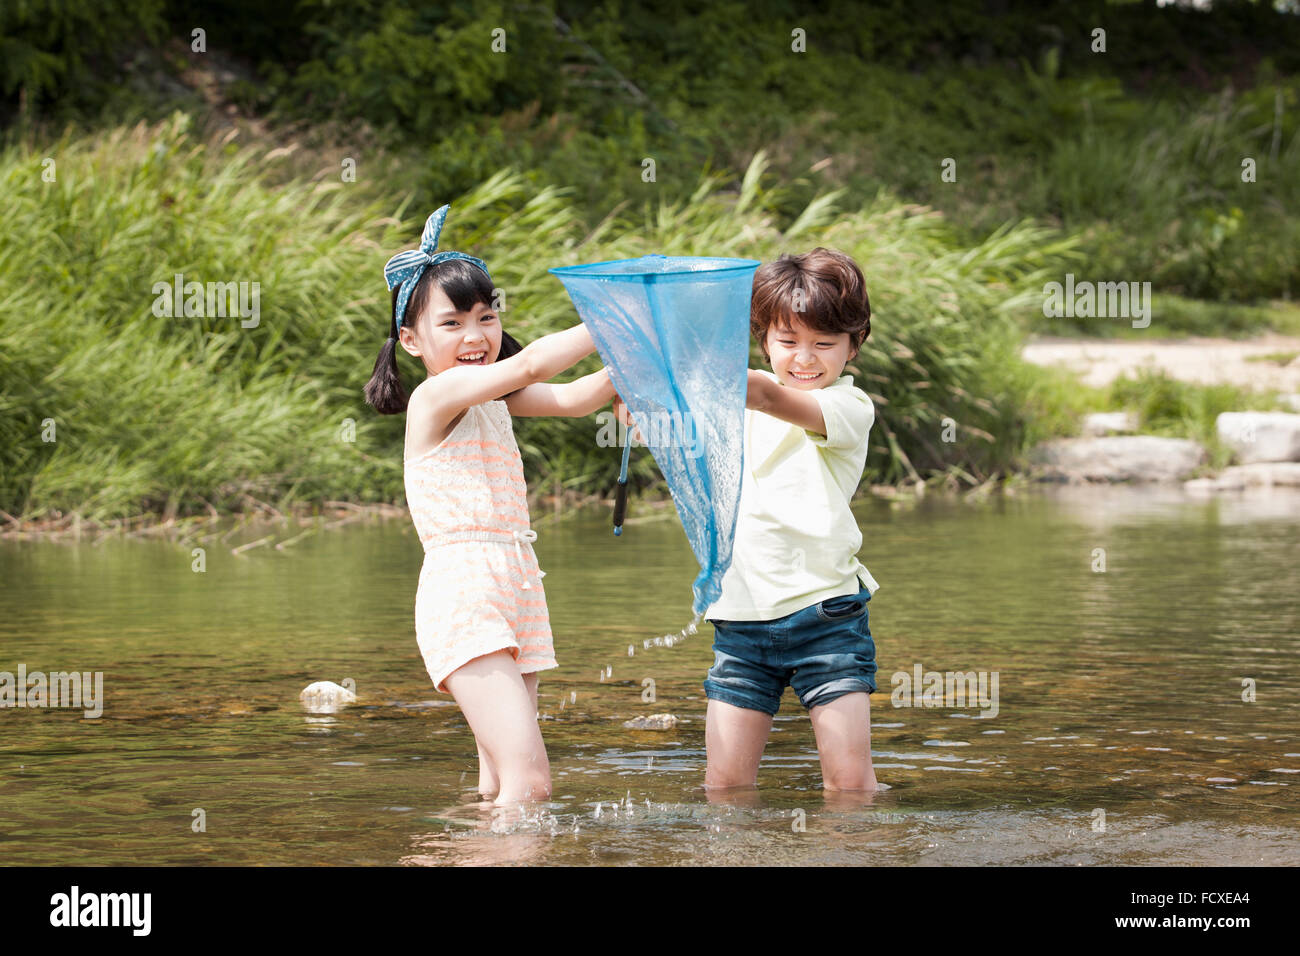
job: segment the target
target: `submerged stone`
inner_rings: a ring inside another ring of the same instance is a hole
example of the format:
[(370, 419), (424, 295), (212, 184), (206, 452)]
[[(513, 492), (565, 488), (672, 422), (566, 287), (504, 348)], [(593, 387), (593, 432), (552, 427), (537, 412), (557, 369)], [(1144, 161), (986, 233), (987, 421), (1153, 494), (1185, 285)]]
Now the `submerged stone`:
[(319, 681), (311, 684), (300, 693), (300, 700), (310, 713), (333, 713), (345, 705), (355, 703), (357, 699), (356, 694), (347, 688), (330, 681)]
[(639, 716), (631, 720), (626, 721), (622, 724), (626, 728), (637, 730), (654, 730), (658, 731), (674, 729), (678, 723), (678, 718), (670, 714), (662, 713), (645, 716)]

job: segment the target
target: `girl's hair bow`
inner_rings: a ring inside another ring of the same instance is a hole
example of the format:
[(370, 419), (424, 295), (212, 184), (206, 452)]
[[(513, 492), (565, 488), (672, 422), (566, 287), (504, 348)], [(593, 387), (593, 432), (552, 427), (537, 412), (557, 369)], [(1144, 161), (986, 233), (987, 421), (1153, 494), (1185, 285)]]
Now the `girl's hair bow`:
[(419, 248), (402, 252), (391, 258), (384, 267), (384, 274), (389, 290), (401, 286), (396, 304), (395, 315), (397, 328), (400, 329), (410, 295), (426, 268), (439, 262), (452, 259), (462, 259), (475, 264), (490, 278), (487, 267), (482, 260), (457, 251), (436, 252), (439, 237), (448, 212), (450, 208), (449, 204), (441, 207), (430, 216), (425, 224)]

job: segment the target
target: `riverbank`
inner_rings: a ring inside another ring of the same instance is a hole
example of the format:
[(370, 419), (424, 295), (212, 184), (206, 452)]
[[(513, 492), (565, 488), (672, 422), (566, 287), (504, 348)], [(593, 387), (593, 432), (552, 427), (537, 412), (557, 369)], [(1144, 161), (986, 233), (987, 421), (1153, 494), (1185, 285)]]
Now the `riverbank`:
[[(283, 511), (261, 502), (248, 510), (221, 514), (213, 510), (210, 514), (183, 516), (146, 513), (121, 519), (98, 520), (86, 518), (79, 513), (23, 520), (1, 510), (0, 539), (21, 540), (45, 540), (76, 543), (87, 541), (96, 542), (109, 538), (153, 538), (185, 543), (206, 544), (215, 540), (224, 545), (241, 532), (294, 528), (294, 534), (278, 537), (275, 531), (230, 547), (237, 554), (263, 545), (282, 550), (313, 533), (371, 520), (407, 516), (405, 507), (382, 503), (362, 505), (331, 500), (323, 507), (303, 505)], [(303, 530), (294, 526), (312, 523), (312, 528)]]
[[(1257, 431), (1238, 422), (1226, 431), (1223, 416), (1263, 410), (1261, 422), (1284, 418), (1300, 406), (1300, 338), (1271, 333), (1245, 340), (1204, 337), (1136, 342), (1127, 340), (1040, 338), (1025, 343), (1020, 354), (1032, 366), (1057, 367), (1078, 384), (1070, 389), (1078, 408), (1057, 410), (1086, 437), (1055, 436), (1032, 447), (1023, 461), (1007, 472), (976, 478), (959, 468), (889, 483), (865, 478), (857, 497), (875, 496), (901, 508), (930, 494), (949, 494), (980, 500), (994, 494), (1014, 495), (1042, 480), (1066, 483), (1185, 482), (1189, 493), (1241, 493), (1296, 484), (1284, 451), (1278, 468), (1251, 458)], [(218, 543), (237, 554), (265, 546), (280, 551), (317, 532), (369, 520), (410, 519), (403, 505), (332, 500), (277, 506), (241, 491), (233, 508), (222, 511), (206, 501), (207, 514), (177, 515), (174, 510), (103, 520), (73, 512), (22, 519), (0, 509), (0, 539), (70, 541), (97, 540), (106, 536), (155, 537), (202, 546)], [(542, 480), (529, 493), (530, 508), (536, 521), (553, 521), (584, 507), (612, 507), (612, 500), (597, 492), (564, 487)], [(671, 499), (662, 490), (633, 496), (628, 525), (674, 517)], [(641, 479), (655, 480), (653, 460), (640, 455)]]
[[(6, 368), (0, 426), (0, 508), (26, 518), (81, 514), (84, 519), (121, 520), (145, 510), (189, 514), (246, 511), (245, 493), (282, 510), (290, 501), (401, 501), (402, 416), (378, 416), (361, 395), (388, 326), (381, 267), (391, 253), (414, 244), (424, 217), (376, 181), (339, 183), (334, 169), (297, 165), (295, 144), (179, 114), (161, 124), (121, 127), (72, 138), (59, 147), (58, 204), (49, 202), (49, 184), (27, 174), (49, 150), (46, 143), (21, 142), (0, 152), (0, 179), (13, 182), (11, 228), (0, 234), (0, 287), (14, 292), (0, 319), (0, 349)], [(794, 222), (783, 222), (791, 186), (768, 174), (769, 157), (753, 154), (738, 189), (703, 171), (689, 203), (653, 200), (650, 228), (634, 210), (615, 210), (593, 231), (582, 226), (579, 207), (557, 189), (538, 189), (519, 170), (503, 169), (453, 201), (447, 241), (481, 256), (506, 294), (502, 325), (525, 344), (579, 321), (564, 287), (534, 263), (560, 265), (659, 254), (774, 259), (791, 245), (835, 247), (891, 281), (871, 294), (881, 320), (849, 369), (877, 405), (879, 438), (868, 464), (867, 481), (890, 484), (959, 470), (977, 483), (1010, 471), (1027, 444), (1054, 433), (1030, 399), (1043, 375), (1020, 360), (1014, 310), (1034, 303), (1071, 240), (1038, 223), (1010, 223), (972, 244), (937, 212), (883, 192), (867, 200), (831, 191), (808, 200)], [(620, 459), (601, 444), (597, 419), (520, 419), (515, 427), (527, 477), (538, 488), (605, 496), (615, 489)], [(249, 288), (248, 303), (189, 297), (178, 315), (169, 294), (161, 310), (155, 285), (174, 290), (178, 272), (194, 288)], [(637, 456), (629, 472), (633, 489), (642, 492), (661, 480), (649, 456)], [(398, 360), (408, 391), (423, 377), (424, 368), (403, 353)], [(587, 374), (600, 366), (588, 357), (559, 380)], [(948, 418), (957, 424), (956, 440), (938, 440)]]
[[(44, 540), (69, 543), (98, 542), (112, 538), (146, 538), (168, 540), (180, 544), (209, 545), (215, 542), (237, 554), (263, 547), (281, 551), (316, 533), (363, 523), (399, 519), (410, 522), (409, 511), (403, 504), (328, 501), (321, 505), (301, 503), (282, 509), (251, 498), (247, 509), (221, 513), (213, 509), (208, 514), (183, 516), (145, 513), (122, 519), (94, 520), (77, 513), (23, 520), (0, 509), (0, 540)], [(529, 506), (536, 525), (552, 522), (582, 507), (613, 506), (613, 502), (594, 495), (562, 491), (558, 494), (529, 493)], [(672, 512), (671, 499), (635, 501), (638, 511)], [(645, 514), (630, 516), (628, 524), (650, 519)]]
[(1161, 373), (1179, 381), (1204, 385), (1230, 385), (1300, 394), (1300, 336), (1267, 333), (1246, 339), (1198, 336), (1179, 339), (1156, 339), (1148, 341), (1043, 337), (1032, 339), (1022, 349), (1023, 359), (1036, 365), (1066, 368), (1076, 374), (1084, 385), (1097, 387), (1109, 385), (1117, 379), (1143, 372)]
[[(113, 539), (167, 540), (181, 546), (224, 548), (237, 555), (260, 549), (283, 551), (314, 535), (347, 527), (396, 520), (410, 524), (408, 508), (388, 503), (327, 502), (325, 508), (302, 506), (281, 511), (268, 506), (229, 514), (184, 517), (143, 514), (120, 520), (96, 521), (73, 515), (23, 521), (0, 510), (0, 540), (99, 545)], [(1278, 500), (1300, 510), (1300, 472), (1287, 471), (1280, 480), (1265, 480), (1258, 466), (1236, 466), (1211, 476), (1185, 481), (1132, 481), (1080, 476), (1045, 478), (1040, 469), (1029, 469), (969, 486), (954, 475), (938, 476), (926, 481), (894, 484), (863, 484), (854, 498), (856, 504), (872, 498), (887, 503), (891, 510), (909, 510), (935, 498), (981, 505), (998, 498), (1009, 499), (1037, 495), (1089, 503), (1081, 511), (1100, 505), (1123, 510), (1126, 502), (1158, 501), (1164, 506), (1217, 492), (1249, 506), (1254, 502), (1271, 509)], [(553, 495), (529, 497), (534, 527), (541, 527), (603, 511), (612, 513), (614, 500), (569, 492), (558, 499)], [(666, 496), (632, 498), (624, 525), (629, 527), (678, 520), (672, 498)]]

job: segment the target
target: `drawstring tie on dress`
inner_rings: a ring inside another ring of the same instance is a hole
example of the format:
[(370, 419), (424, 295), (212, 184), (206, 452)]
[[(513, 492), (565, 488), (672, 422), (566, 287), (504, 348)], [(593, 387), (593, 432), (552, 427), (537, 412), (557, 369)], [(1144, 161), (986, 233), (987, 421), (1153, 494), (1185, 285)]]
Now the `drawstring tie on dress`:
[[(524, 531), (514, 531), (513, 535), (516, 551), (521, 567), (524, 566), (524, 562), (522, 548), (522, 544), (526, 542), (531, 544), (537, 540), (537, 532), (531, 528)], [(532, 590), (531, 582), (526, 579), (522, 587), (523, 590)], [(539, 567), (538, 574), (539, 581), (546, 574)]]
[[(535, 530), (531, 529), (510, 532), (476, 531), (463, 531), (434, 536), (424, 547), (426, 551), (444, 545), (466, 541), (484, 541), (514, 544), (517, 558), (525, 576), (521, 590), (533, 590), (524, 562), (523, 545), (535, 542), (538, 536)], [(539, 581), (546, 575), (539, 567), (537, 577)]]

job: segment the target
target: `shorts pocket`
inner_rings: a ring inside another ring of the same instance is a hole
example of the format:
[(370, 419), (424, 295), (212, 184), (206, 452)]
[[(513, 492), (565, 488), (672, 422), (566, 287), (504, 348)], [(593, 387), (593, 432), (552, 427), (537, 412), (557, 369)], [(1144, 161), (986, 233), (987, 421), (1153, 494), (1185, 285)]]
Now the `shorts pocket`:
[(820, 619), (826, 621), (837, 621), (848, 620), (860, 616), (866, 611), (867, 599), (860, 595), (849, 595), (824, 600), (816, 605), (817, 614)]

